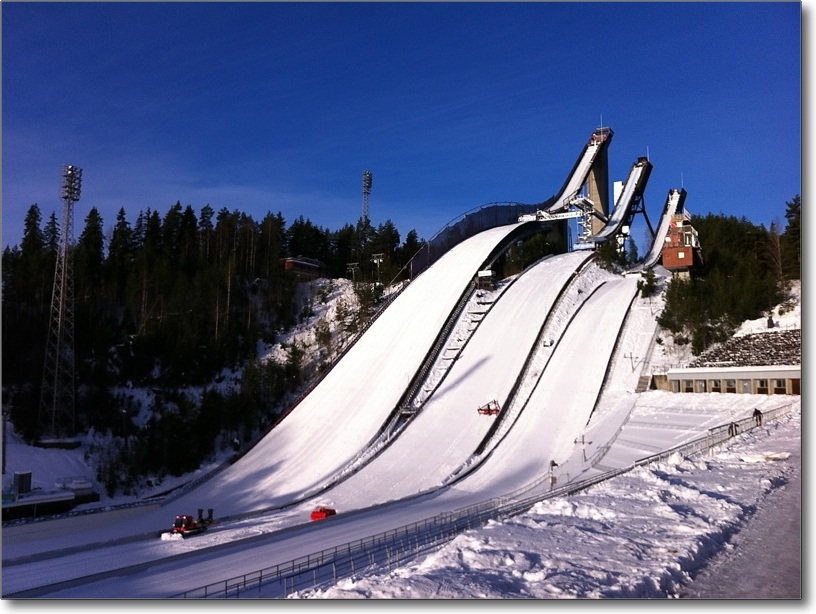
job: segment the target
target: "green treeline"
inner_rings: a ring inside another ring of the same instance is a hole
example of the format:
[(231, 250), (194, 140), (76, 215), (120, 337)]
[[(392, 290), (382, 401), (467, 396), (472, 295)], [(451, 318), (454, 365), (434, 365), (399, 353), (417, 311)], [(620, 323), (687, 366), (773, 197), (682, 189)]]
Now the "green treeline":
[[(177, 202), (162, 215), (155, 210), (140, 211), (132, 225), (121, 208), (109, 233), (96, 207), (89, 210), (73, 248), (75, 374), (76, 391), (74, 432), (111, 432), (129, 441), (127, 462), (123, 463), (124, 448), (109, 461), (139, 473), (168, 471), (177, 474), (196, 468), (211, 453), (219, 436), (226, 432), (243, 444), (274, 420), (280, 400), (302, 385), (299, 349), (290, 347), (287, 364), (256, 361), (257, 341), (273, 342), (277, 334), (296, 324), (300, 315), (294, 300), (297, 278), (283, 267), (284, 258), (301, 256), (323, 262), (327, 278), (350, 277), (351, 263), (361, 296), (404, 275), (403, 267), (423, 244), (412, 229), (404, 241), (390, 220), (374, 228), (366, 218), (335, 231), (320, 228), (301, 216), (288, 225), (281, 214), (267, 214), (260, 222), (241, 212), (203, 206), (199, 212)], [(43, 434), (38, 419), (41, 383), (61, 228), (54, 213), (44, 222), (36, 203), (27, 212), (21, 245), (5, 248), (2, 260), (3, 406), (21, 435), (33, 442)], [(137, 430), (132, 419), (140, 409), (127, 389), (150, 389), (153, 398), (149, 424)], [(224, 393), (219, 386), (226, 368), (243, 371), (239, 389)], [(182, 390), (199, 389), (196, 401)]]
[(801, 278), (800, 224), (801, 202), (798, 195), (786, 204), (786, 228), (781, 234), (775, 222), (769, 230), (753, 224), (746, 219), (720, 215), (692, 216), (691, 224), (698, 232), (702, 249), (702, 263), (697, 266), (689, 279), (673, 278), (667, 287), (665, 307), (657, 322), (673, 334), (676, 342), (681, 344), (690, 343), (693, 354), (698, 355), (708, 347), (729, 337), (743, 321), (768, 315), (773, 308), (784, 301), (788, 281)]
[[(217, 450), (240, 449), (271, 425), (309, 378), (301, 348), (289, 346), (286, 363), (257, 360), (257, 342), (270, 342), (303, 318), (295, 299), (298, 279), (282, 265), (287, 256), (321, 260), (327, 278), (353, 278), (359, 306), (356, 314), (342, 314), (351, 333), (373, 312), (383, 285), (407, 278), (405, 266), (424, 243), (412, 229), (403, 241), (390, 220), (374, 228), (366, 218), (335, 231), (320, 228), (301, 216), (287, 225), (281, 214), (267, 214), (260, 222), (241, 212), (203, 206), (199, 212), (177, 202), (163, 216), (154, 210), (140, 211), (132, 225), (121, 208), (109, 232), (95, 207), (88, 212), (73, 248), (75, 370), (76, 391), (74, 433), (111, 433), (113, 443), (94, 453), (100, 479), (111, 491), (135, 487), (144, 476), (179, 475), (197, 468)], [(741, 219), (719, 215), (691, 218), (702, 244), (703, 260), (688, 280), (672, 279), (667, 288), (666, 305), (658, 320), (680, 342), (690, 343), (694, 354), (729, 336), (742, 320), (757, 318), (782, 301), (787, 280), (800, 278), (800, 200), (798, 195), (787, 206), (784, 233), (774, 223), (769, 230)], [(61, 228), (54, 213), (45, 222), (36, 203), (28, 209), (21, 245), (5, 248), (2, 259), (2, 344), (3, 409), (23, 438), (33, 443), (44, 433), (38, 421), (41, 383)], [(517, 273), (534, 261), (559, 249), (542, 234), (513, 246), (495, 265), (500, 277)], [(325, 355), (332, 341), (327, 323), (321, 321), (314, 330)], [(636, 249), (625, 255), (598, 253), (602, 260), (636, 259)], [(643, 293), (654, 291), (654, 279), (643, 281)], [(240, 381), (228, 382), (238, 372)]]

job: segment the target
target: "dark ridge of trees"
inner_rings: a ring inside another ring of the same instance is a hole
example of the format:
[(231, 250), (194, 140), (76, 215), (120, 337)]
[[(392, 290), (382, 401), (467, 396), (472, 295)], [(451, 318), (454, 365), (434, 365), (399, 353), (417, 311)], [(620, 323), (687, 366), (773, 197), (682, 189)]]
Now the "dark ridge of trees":
[(801, 200), (798, 194), (791, 201), (786, 202), (786, 208), (785, 217), (787, 221), (786, 227), (780, 238), (780, 244), (782, 267), (784, 274), (787, 279), (801, 279)]
[(788, 226), (780, 236), (775, 224), (768, 230), (745, 219), (720, 215), (694, 216), (690, 223), (698, 231), (704, 259), (688, 279), (673, 278), (668, 285), (665, 307), (657, 322), (675, 335), (675, 341), (690, 342), (693, 355), (698, 355), (711, 345), (723, 341), (731, 336), (741, 322), (765, 316), (775, 306), (784, 301), (788, 280), (799, 278), (799, 222), (800, 200), (797, 195), (788, 205)]
[[(112, 488), (132, 483), (136, 476), (148, 472), (181, 473), (197, 466), (219, 446), (229, 445), (233, 437), (243, 444), (273, 420), (281, 402), (307, 378), (298, 348), (292, 348), (286, 364), (256, 363), (256, 342), (273, 342), (279, 331), (291, 327), (301, 317), (294, 300), (297, 278), (283, 269), (284, 258), (301, 256), (322, 261), (330, 277), (350, 277), (348, 264), (358, 262), (357, 281), (368, 312), (376, 303), (375, 280), (390, 282), (423, 244), (412, 229), (403, 244), (391, 220), (374, 228), (367, 219), (331, 232), (300, 216), (288, 226), (281, 214), (267, 213), (259, 222), (243, 212), (204, 205), (198, 213), (177, 201), (164, 214), (149, 208), (138, 213), (132, 226), (121, 208), (108, 232), (96, 207), (87, 213), (73, 247), (76, 396), (76, 430), (108, 431), (121, 438), (121, 448), (104, 451), (108, 463), (99, 476)], [(33, 203), (28, 210), (21, 244), (5, 248), (2, 259), (3, 404), (18, 431), (31, 443), (43, 435), (38, 430), (39, 397), (61, 229), (54, 213), (44, 224), (39, 206)], [(138, 430), (132, 421), (137, 408), (129, 392), (132, 387), (155, 391), (151, 424)], [(238, 393), (221, 393), (214, 388), (224, 367), (246, 367)], [(205, 390), (201, 401), (194, 404), (176, 391), (197, 386)], [(185, 435), (184, 446), (176, 440), (181, 432)], [(371, 259), (379, 253), (379, 268)]]

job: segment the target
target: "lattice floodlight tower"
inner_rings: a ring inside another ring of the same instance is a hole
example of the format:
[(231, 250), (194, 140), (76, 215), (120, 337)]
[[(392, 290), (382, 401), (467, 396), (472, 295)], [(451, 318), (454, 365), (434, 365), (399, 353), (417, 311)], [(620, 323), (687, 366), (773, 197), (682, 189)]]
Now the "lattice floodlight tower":
[(63, 166), (61, 197), (63, 201), (62, 224), (62, 233), (56, 262), (40, 400), (39, 423), (41, 433), (57, 437), (73, 434), (75, 409), (75, 372), (73, 251), (73, 205), (80, 199), (82, 169), (71, 165)]
[(371, 191), (373, 176), (370, 171), (363, 171), (362, 178), (362, 217), (364, 221), (369, 219), (369, 198)]

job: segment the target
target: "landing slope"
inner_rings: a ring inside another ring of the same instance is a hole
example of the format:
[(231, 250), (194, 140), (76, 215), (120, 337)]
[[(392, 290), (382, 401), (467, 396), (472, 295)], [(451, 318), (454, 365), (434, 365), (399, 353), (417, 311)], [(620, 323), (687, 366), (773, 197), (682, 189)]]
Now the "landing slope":
[(550, 461), (558, 463), (568, 458), (575, 445), (574, 441), (582, 432), (589, 419), (602, 386), (605, 374), (624, 320), (637, 291), (637, 280), (631, 276), (608, 281), (597, 289), (581, 308), (561, 339), (528, 402), (515, 424), (481, 467), (454, 486), (453, 491), (500, 496), (522, 487), (547, 474)]
[(501, 296), (474, 333), (445, 379), (403, 433), (382, 453), (360, 471), (331, 490), (329, 494), (333, 503), (344, 509), (360, 507), (402, 498), (437, 486), (473, 454), (497, 416), (479, 415), (476, 408), (494, 399), (504, 408), (515, 382), (559, 293), (590, 255), (585, 252), (573, 252), (546, 259), (524, 272)]
[(408, 286), (382, 314), (318, 386), (277, 426), (258, 444), (232, 466), (175, 502), (180, 509), (201, 507), (203, 501), (217, 509), (219, 517), (283, 505), (318, 492), (332, 475), (352, 460), (377, 433), (398, 401), (461, 295), (492, 251), (522, 223), (491, 229), (469, 238), (452, 249)]

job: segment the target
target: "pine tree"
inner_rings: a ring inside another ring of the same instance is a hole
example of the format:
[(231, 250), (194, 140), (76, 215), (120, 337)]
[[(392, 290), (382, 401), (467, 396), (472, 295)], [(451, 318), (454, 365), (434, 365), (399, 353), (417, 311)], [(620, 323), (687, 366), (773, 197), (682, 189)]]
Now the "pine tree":
[(78, 301), (87, 303), (100, 297), (102, 287), (104, 271), (104, 244), (103, 221), (97, 209), (92, 206), (85, 219), (85, 226), (77, 241), (75, 252), (75, 282), (76, 290), (75, 295)]
[[(56, 216), (52, 213), (50, 231), (47, 233), (40, 229), (41, 215), (40, 210), (37, 204), (32, 204), (29, 209), (24, 220), (24, 228), (17, 271), (16, 286), (19, 293), (18, 297), (27, 308), (40, 312), (50, 303), (56, 257), (59, 247), (59, 235), (56, 223)], [(52, 236), (55, 231), (57, 236)]]
[(108, 250), (108, 257), (106, 261), (106, 277), (110, 290), (110, 295), (115, 304), (121, 307), (124, 302), (125, 292), (128, 277), (133, 268), (134, 254), (133, 233), (126, 218), (124, 208), (120, 208), (117, 214), (116, 222), (112, 232)]
[(778, 229), (778, 223), (774, 221), (771, 224), (769, 233), (768, 256), (770, 265), (780, 287), (785, 287), (786, 279), (783, 264), (783, 258), (781, 246), (781, 238)]
[(792, 200), (786, 203), (786, 211), (785, 215), (787, 222), (786, 228), (780, 239), (780, 245), (782, 253), (783, 267), (785, 274), (788, 279), (801, 279), (801, 200), (798, 194)]

